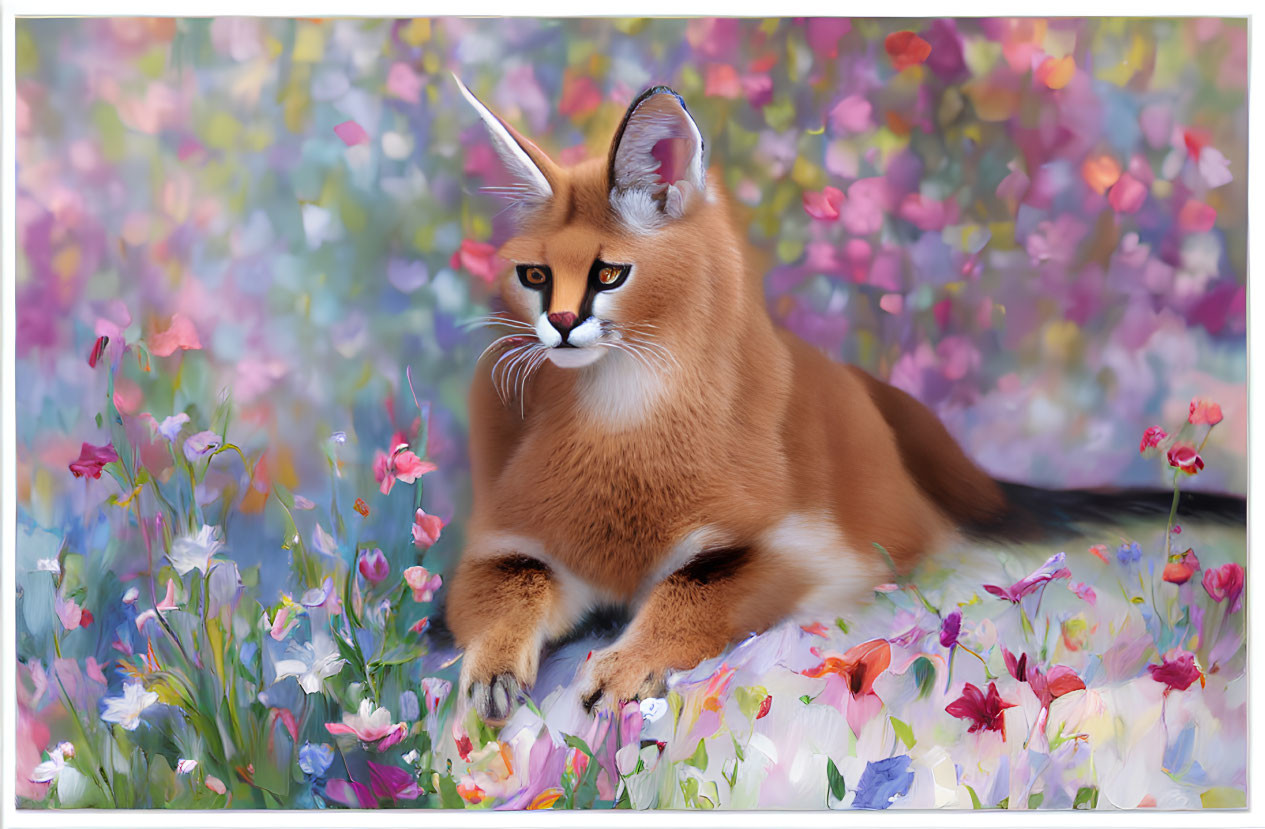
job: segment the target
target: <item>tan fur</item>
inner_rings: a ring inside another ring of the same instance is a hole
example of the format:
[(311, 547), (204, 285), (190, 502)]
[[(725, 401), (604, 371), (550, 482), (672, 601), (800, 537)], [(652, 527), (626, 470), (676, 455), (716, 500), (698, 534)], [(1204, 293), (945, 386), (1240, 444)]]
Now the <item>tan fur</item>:
[[(666, 670), (690, 667), (737, 639), (795, 613), (802, 599), (824, 578), (854, 578), (858, 597), (889, 574), (873, 543), (881, 544), (903, 570), (913, 566), (958, 520), (973, 520), (1001, 509), (1001, 497), (991, 479), (970, 462), (931, 413), (914, 400), (854, 368), (836, 363), (774, 324), (765, 306), (761, 279), (747, 267), (744, 246), (717, 174), (709, 175), (708, 198), (693, 193), (686, 214), (650, 234), (633, 233), (612, 212), (605, 159), (563, 170), (531, 152), (555, 188), (553, 202), (530, 216), (500, 252), (510, 262), (550, 265), (555, 281), (550, 311), (579, 311), (593, 259), (635, 266), (611, 316), (633, 325), (652, 324), (653, 340), (672, 355), (652, 372), (661, 391), (644, 417), (615, 423), (594, 414), (586, 391), (596, 372), (647, 370), (624, 352), (612, 351), (590, 366), (570, 370), (545, 361), (529, 376), (522, 401), (502, 402), (492, 387), (496, 351), (481, 364), (469, 398), (475, 499), (467, 547), (448, 598), (448, 621), (465, 653), (464, 685), (487, 684), (503, 672), (530, 686), (540, 643), (564, 632), (596, 600), (636, 604), (637, 615), (622, 639), (589, 661), (587, 698), (632, 699), (656, 685)], [(767, 539), (795, 531), (787, 516), (809, 516), (845, 541), (827, 575), (820, 559), (771, 548)], [(490, 540), (507, 536), (529, 537), (546, 563), (544, 570), (497, 566), (506, 553)], [(510, 268), (500, 286), (513, 317), (532, 324), (540, 314)], [(715, 540), (706, 549), (682, 551), (682, 540), (705, 527)], [(563, 596), (563, 575), (590, 593)]]

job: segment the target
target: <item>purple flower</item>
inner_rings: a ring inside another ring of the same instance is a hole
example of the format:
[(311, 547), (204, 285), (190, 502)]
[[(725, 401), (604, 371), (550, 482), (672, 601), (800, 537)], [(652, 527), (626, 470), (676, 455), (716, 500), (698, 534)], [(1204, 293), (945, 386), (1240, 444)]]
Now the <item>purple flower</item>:
[(385, 556), (379, 548), (362, 552), (358, 566), (361, 575), (370, 583), (376, 584), (386, 579), (390, 572), (389, 564)]
[(350, 780), (337, 779), (328, 781), (325, 788), (325, 797), (352, 808), (377, 808), (378, 804), (368, 787)]
[(912, 759), (907, 755), (899, 755), (894, 757), (868, 763), (856, 787), (856, 795), (852, 805), (855, 809), (885, 809), (889, 807), (893, 798), (908, 793), (914, 780), (914, 773), (908, 769)]
[(200, 459), (208, 456), (218, 449), (222, 443), (221, 437), (217, 433), (208, 430), (192, 435), (184, 442), (183, 449), (185, 456), (190, 463), (195, 463)]
[(1142, 550), (1140, 546), (1136, 541), (1129, 544), (1122, 544), (1117, 550), (1116, 556), (1118, 561), (1122, 564), (1127, 565), (1140, 560), (1142, 556)]
[(1033, 592), (1043, 585), (1054, 579), (1070, 577), (1071, 573), (1065, 566), (1066, 553), (1059, 552), (1047, 560), (1042, 566), (1026, 577), (1020, 580), (1007, 589), (996, 585), (983, 585), (984, 589), (989, 593), (1017, 604), (1023, 597)]
[(955, 609), (943, 619), (939, 637), (943, 647), (950, 648), (957, 644), (961, 628), (962, 614), (960, 609)]

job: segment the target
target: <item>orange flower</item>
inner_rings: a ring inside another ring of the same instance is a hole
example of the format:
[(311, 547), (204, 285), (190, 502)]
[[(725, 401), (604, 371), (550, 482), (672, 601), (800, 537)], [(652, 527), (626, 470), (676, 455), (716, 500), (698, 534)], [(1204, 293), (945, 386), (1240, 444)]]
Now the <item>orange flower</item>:
[(369, 507), (363, 498), (357, 498), (354, 504), (354, 510), (363, 516), (361, 517), (368, 517), (369, 513)]
[(480, 787), (473, 783), (462, 783), (457, 785), (456, 791), (463, 799), (472, 804), (479, 804), (485, 797), (485, 793)]
[[(819, 666), (803, 671), (803, 675), (816, 678), (831, 673), (837, 674), (845, 679), (853, 696), (862, 696), (872, 692), (874, 682), (881, 673), (889, 667), (891, 659), (890, 645), (886, 640), (876, 639), (855, 646), (844, 653), (842, 657), (831, 656), (825, 657)], [(812, 652), (821, 657), (819, 650), (814, 648)]]

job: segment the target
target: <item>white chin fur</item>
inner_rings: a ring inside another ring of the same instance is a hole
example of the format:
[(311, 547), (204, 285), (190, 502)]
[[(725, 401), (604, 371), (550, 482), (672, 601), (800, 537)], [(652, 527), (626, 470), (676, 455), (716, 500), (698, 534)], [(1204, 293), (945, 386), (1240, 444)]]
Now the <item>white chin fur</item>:
[(605, 354), (603, 348), (594, 346), (581, 348), (552, 348), (547, 357), (556, 365), (563, 368), (577, 368), (592, 364)]

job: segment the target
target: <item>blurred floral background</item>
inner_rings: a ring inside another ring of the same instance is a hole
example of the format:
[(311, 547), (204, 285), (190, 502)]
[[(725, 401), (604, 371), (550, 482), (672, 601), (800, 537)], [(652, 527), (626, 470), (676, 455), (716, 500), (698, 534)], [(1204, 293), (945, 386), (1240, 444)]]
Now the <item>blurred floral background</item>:
[(1059, 549), (960, 550), (877, 592), (873, 607), (805, 629), (780, 627), (672, 681), (669, 696), (592, 719), (578, 711), (568, 682), (591, 642), (573, 642), (548, 661), (533, 696), (499, 734), (467, 713), (450, 694), (459, 655), (429, 631), (468, 502), (465, 396), (474, 361), (490, 337), (466, 324), (487, 311), (506, 219), (483, 187), (500, 182), (495, 155), (449, 72), (563, 162), (604, 154), (626, 104), (647, 85), (668, 83), (685, 97), (708, 142), (711, 163), (741, 205), (775, 318), (809, 341), (906, 389), (933, 407), (976, 459), (998, 477), (1048, 486), (1140, 485), (1246, 491), (1246, 21), (1210, 19), (283, 20), (279, 19), (21, 19), (17, 25), (18, 801), (23, 807), (351, 807), (1180, 808), (1243, 806), (1246, 787), (1243, 528), (1128, 525)]

